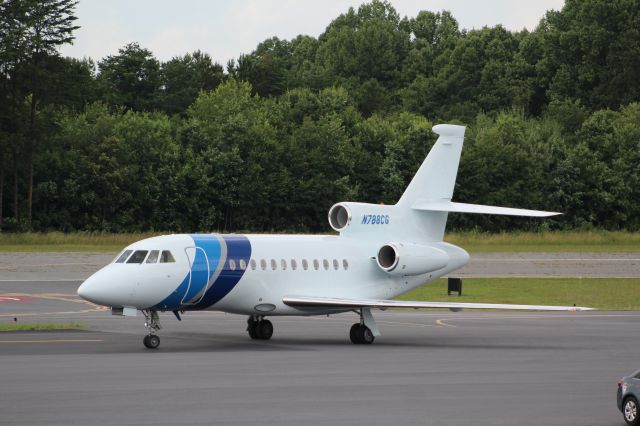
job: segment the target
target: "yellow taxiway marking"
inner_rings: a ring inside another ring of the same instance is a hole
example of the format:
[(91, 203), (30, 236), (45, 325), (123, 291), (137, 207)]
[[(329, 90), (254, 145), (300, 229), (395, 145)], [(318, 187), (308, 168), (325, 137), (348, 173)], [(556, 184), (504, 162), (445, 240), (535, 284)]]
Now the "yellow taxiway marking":
[(96, 339), (51, 339), (47, 340), (0, 340), (0, 343), (58, 343), (93, 343), (104, 342), (104, 340)]

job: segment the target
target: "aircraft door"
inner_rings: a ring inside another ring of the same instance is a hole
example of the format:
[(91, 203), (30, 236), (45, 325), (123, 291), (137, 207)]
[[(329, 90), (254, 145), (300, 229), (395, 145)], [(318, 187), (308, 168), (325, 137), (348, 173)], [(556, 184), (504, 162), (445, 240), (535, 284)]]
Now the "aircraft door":
[(206, 291), (210, 273), (210, 267), (208, 258), (206, 252), (200, 247), (187, 247), (185, 250), (190, 266), (189, 277), (189, 282), (181, 303), (183, 305), (195, 305), (201, 301)]

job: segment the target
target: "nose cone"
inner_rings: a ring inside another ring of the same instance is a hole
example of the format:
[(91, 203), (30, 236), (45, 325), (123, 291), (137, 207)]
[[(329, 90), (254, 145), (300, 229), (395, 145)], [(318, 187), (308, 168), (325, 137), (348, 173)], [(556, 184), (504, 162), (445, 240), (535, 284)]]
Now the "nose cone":
[(112, 306), (109, 302), (109, 288), (108, 284), (104, 279), (104, 274), (98, 271), (82, 283), (78, 289), (77, 292), (80, 297), (90, 302), (101, 305)]

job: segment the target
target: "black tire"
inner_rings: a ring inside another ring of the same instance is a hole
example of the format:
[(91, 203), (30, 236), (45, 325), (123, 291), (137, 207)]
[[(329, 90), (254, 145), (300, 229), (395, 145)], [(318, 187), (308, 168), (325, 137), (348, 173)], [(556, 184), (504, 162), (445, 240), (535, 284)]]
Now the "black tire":
[(356, 323), (351, 326), (350, 333), (349, 332), (350, 339), (353, 344), (359, 344), (363, 343), (359, 340), (359, 334), (360, 324)]
[(632, 426), (640, 425), (640, 407), (638, 404), (638, 400), (632, 396), (628, 396), (623, 402), (622, 407), (622, 411), (625, 422), (629, 425), (634, 425)]
[(148, 335), (144, 337), (143, 342), (144, 346), (149, 349), (156, 349), (159, 347), (160, 341), (159, 337), (155, 335)]
[(273, 327), (272, 323), (268, 320), (263, 320), (259, 322), (257, 327), (256, 327), (259, 338), (263, 340), (268, 340), (272, 337), (273, 333)]
[(247, 330), (251, 339), (258, 339), (260, 338), (258, 332), (257, 327), (258, 329), (258, 322), (249, 320)]
[(369, 328), (363, 325), (360, 329), (359, 332), (359, 340), (364, 344), (372, 344), (375, 339), (375, 337), (372, 332)]

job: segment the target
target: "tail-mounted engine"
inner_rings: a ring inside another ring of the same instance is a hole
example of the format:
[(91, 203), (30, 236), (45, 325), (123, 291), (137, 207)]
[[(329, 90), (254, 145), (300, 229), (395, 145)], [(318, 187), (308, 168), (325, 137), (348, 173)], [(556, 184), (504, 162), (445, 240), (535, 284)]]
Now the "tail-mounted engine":
[(402, 243), (394, 242), (383, 245), (379, 250), (376, 259), (378, 266), (384, 271), (393, 275), (419, 275), (424, 274), (444, 268), (449, 263), (449, 257), (446, 252), (437, 248), (411, 243)]
[(394, 206), (364, 203), (342, 202), (331, 207), (328, 214), (329, 225), (336, 231), (341, 232), (370, 232), (376, 230), (388, 230), (397, 218), (393, 216), (395, 211)]

